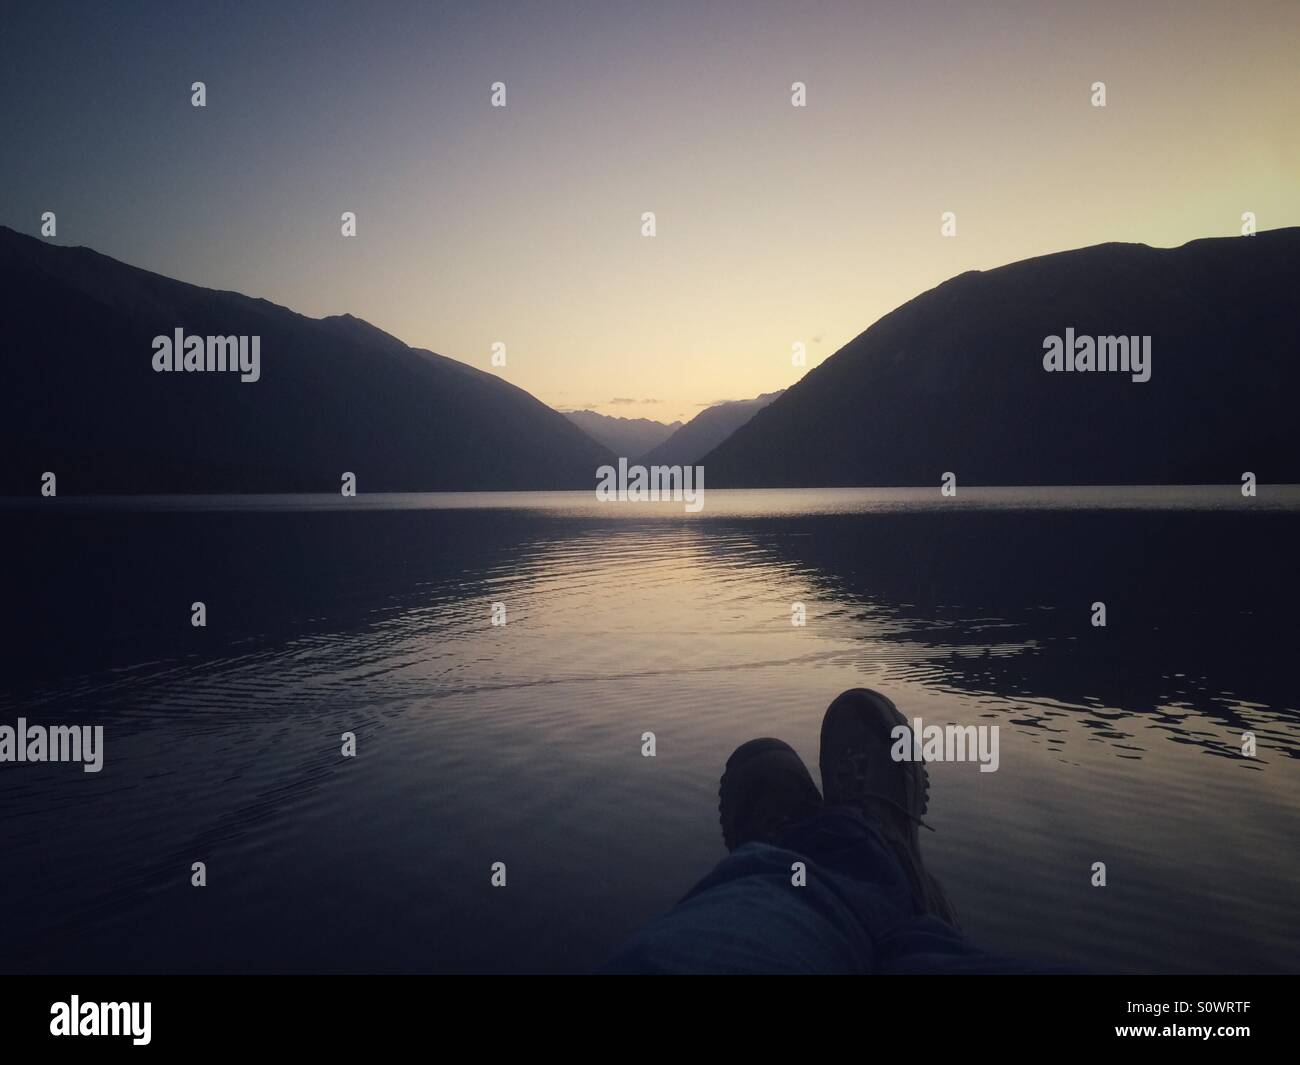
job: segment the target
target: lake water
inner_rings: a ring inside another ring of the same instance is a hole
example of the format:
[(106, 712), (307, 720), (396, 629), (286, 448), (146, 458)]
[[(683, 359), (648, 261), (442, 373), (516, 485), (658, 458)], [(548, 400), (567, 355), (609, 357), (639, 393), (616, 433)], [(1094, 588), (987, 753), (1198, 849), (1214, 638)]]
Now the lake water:
[[(843, 688), (875, 686), (925, 722), (999, 725), (1000, 769), (982, 774), (974, 763), (934, 764), (926, 852), (975, 942), (998, 952), (1119, 971), (1296, 971), (1299, 967), (1300, 686), (1296, 677), (1300, 489), (1264, 487), (1252, 501), (1227, 488), (967, 489), (946, 500), (935, 489), (709, 492), (699, 515), (674, 504), (597, 504), (590, 493), (31, 501), (0, 504), (6, 558), (4, 723), (103, 724), (106, 764), (96, 775), (72, 765), (0, 764), (0, 966), (7, 971), (588, 971), (644, 920), (667, 908), (723, 855), (715, 802), (721, 765), (738, 743), (763, 734), (788, 739), (814, 770), (821, 713)], [(191, 862), (207, 863), (208, 887), (190, 887)], [(358, 736), (357, 758), (339, 757), (343, 731)], [(490, 886), (490, 865), (506, 862), (508, 887)], [(190, 626), (192, 601), (206, 603), (207, 628)], [(657, 757), (641, 757), (642, 732), (657, 734)], [(1093, 602), (1106, 602), (1107, 627), (1091, 626)], [(1091, 886), (1093, 862), (1106, 862), (1107, 887)], [(1245, 731), (1257, 737), (1257, 757), (1241, 756)], [(792, 603), (805, 604), (807, 625), (791, 625)], [(506, 626), (490, 624), (495, 602), (506, 604)]]

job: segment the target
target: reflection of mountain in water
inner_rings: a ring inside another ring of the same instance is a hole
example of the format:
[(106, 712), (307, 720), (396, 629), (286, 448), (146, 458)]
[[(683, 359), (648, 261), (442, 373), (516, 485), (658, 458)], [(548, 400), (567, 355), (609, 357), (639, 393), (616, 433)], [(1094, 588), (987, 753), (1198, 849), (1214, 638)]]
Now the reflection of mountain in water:
[[(1285, 513), (1006, 511), (902, 513), (764, 520), (736, 527), (766, 552), (802, 572), (833, 602), (854, 605), (827, 613), (808, 603), (809, 625), (832, 637), (867, 639), (897, 648), (897, 654), (873, 651), (919, 679), (961, 691), (1088, 707), (1088, 727), (1121, 749), (1132, 744), (1121, 719), (1138, 713), (1167, 726), (1172, 739), (1232, 758), (1241, 754), (1196, 727), (1205, 718), (1234, 731), (1259, 728), (1260, 719), (1275, 714), (1275, 726), (1260, 735), (1260, 757), (1272, 751), (1300, 757), (1292, 660), (1300, 579), (1291, 556), (1297, 519)], [(1036, 705), (1009, 723), (1048, 729), (1057, 711)], [(1092, 603), (1106, 603), (1107, 627), (1092, 627)], [(1248, 723), (1239, 712), (1243, 703), (1257, 704)]]

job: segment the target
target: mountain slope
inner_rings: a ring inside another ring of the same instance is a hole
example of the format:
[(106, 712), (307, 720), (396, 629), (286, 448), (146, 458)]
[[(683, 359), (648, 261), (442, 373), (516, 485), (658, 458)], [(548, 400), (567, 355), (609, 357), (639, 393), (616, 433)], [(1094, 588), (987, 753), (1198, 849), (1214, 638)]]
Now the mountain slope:
[[(60, 495), (117, 492), (339, 491), (342, 472), (356, 473), (358, 491), (589, 488), (610, 454), (557, 413), (514, 385), (448, 358), (414, 348), (350, 315), (313, 320), (260, 299), (190, 285), (123, 264), (85, 248), (57, 247), (0, 226), (0, 308), (7, 326), (6, 385), (0, 393), (0, 444), (7, 458), (0, 476), (0, 494), (25, 495), (37, 493), (42, 471), (56, 472)], [(261, 380), (244, 383), (236, 372), (154, 372), (152, 340), (181, 327), (187, 334), (260, 336)]]
[(695, 464), (782, 393), (778, 391), (761, 395), (753, 399), (720, 403), (703, 410), (666, 440), (643, 457), (642, 463), (646, 465), (680, 465)]
[(681, 427), (681, 422), (665, 423), (643, 418), (627, 418), (604, 415), (588, 410), (562, 412), (565, 417), (614, 454), (635, 461), (652, 448), (660, 444)]
[[(1114, 243), (1035, 258), (988, 271), (963, 273), (891, 312), (807, 375), (704, 458), (711, 486), (937, 485), (943, 472), (955, 472), (959, 484), (1238, 483), (1246, 470), (1265, 482), (1300, 482), (1300, 422), (1296, 409), (1300, 339), (1300, 228), (1242, 237), (1198, 240), (1173, 250)], [(1068, 326), (1078, 335), (1151, 335), (1151, 380), (1139, 384), (1123, 373), (1044, 371), (1044, 338), (1064, 335)]]

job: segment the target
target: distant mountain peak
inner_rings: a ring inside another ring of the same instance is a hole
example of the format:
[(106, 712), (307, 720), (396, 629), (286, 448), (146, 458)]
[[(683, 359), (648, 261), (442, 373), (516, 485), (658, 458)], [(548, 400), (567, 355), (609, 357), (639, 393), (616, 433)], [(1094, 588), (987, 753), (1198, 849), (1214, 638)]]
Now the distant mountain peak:
[(646, 418), (630, 418), (602, 414), (586, 409), (560, 412), (572, 423), (616, 455), (633, 460), (639, 459), (643, 454), (664, 441), (681, 426), (680, 422), (666, 423)]
[(783, 391), (779, 390), (752, 399), (724, 401), (707, 407), (666, 440), (643, 457), (646, 465), (688, 465), (698, 463), (705, 455), (747, 422), (757, 413), (781, 395)]

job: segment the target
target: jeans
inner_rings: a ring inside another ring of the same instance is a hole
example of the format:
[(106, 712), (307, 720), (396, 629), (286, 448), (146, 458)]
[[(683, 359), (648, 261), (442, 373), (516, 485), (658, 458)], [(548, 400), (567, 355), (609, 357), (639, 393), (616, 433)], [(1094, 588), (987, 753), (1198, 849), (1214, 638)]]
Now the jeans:
[[(637, 932), (600, 971), (607, 973), (646, 974), (737, 974), (992, 973), (1044, 971), (1039, 967), (990, 956), (969, 944), (957, 930), (933, 916), (920, 914), (904, 869), (874, 824), (852, 809), (825, 807), (812, 817), (794, 826), (777, 845), (752, 841), (737, 848), (668, 912)], [(806, 866), (806, 887), (793, 884), (796, 862)]]

